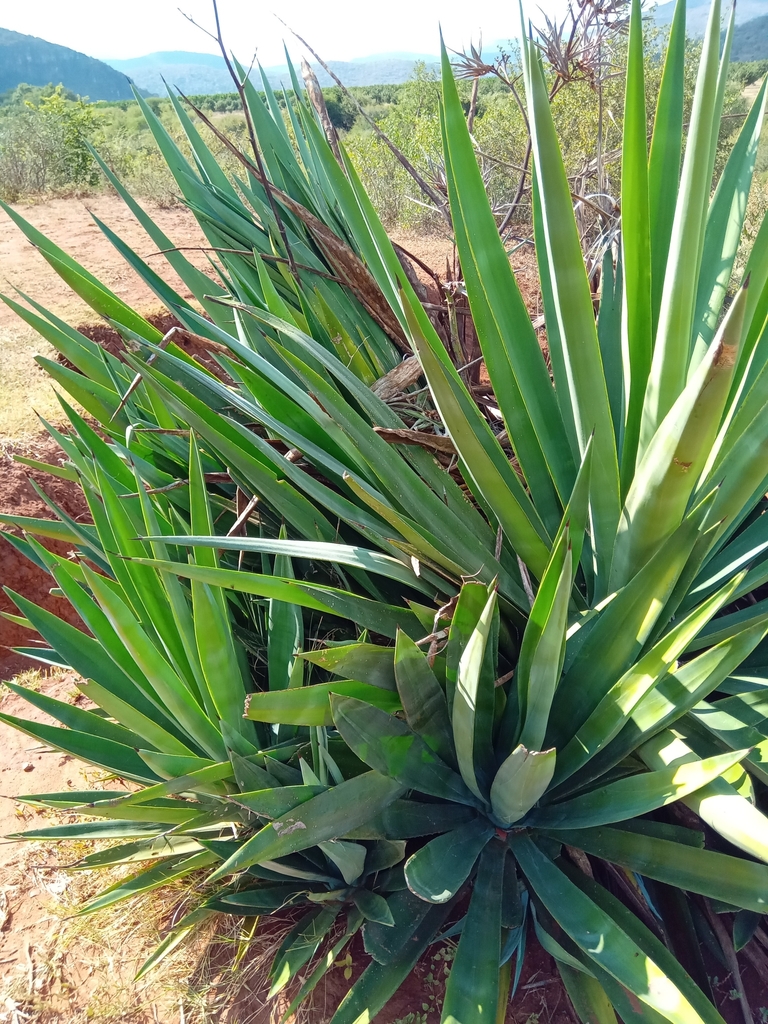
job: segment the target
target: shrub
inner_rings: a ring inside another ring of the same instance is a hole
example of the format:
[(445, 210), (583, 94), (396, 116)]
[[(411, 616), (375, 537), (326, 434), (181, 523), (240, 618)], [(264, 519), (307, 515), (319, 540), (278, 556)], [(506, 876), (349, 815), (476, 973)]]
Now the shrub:
[(24, 87), (20, 87), (5, 106), (0, 108), (0, 196), (7, 201), (14, 201), (23, 196), (96, 184), (98, 174), (88, 149), (88, 138), (94, 127), (94, 109), (82, 99), (66, 95), (62, 86), (48, 89), (31, 91), (35, 99), (26, 98)]

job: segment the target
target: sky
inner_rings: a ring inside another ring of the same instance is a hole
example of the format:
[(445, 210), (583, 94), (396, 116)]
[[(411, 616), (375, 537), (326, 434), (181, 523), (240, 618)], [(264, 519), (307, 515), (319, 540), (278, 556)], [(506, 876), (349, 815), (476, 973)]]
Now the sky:
[[(255, 49), (263, 66), (284, 63), (281, 41), (289, 35), (275, 16), (275, 11), (326, 59), (342, 60), (395, 51), (434, 53), (438, 50), (438, 26), (441, 22), (447, 45), (457, 49), (482, 36), (488, 42), (508, 39), (516, 33), (516, 0), (368, 0), (323, 0), (218, 0), (225, 40), (241, 61), (249, 62)], [(122, 59), (164, 50), (216, 52), (216, 44), (182, 16), (178, 7), (206, 27), (213, 28), (211, 0), (134, 0), (119, 3), (112, 0), (30, 0), (20, 3), (3, 0), (0, 4), (0, 27), (40, 37), (102, 59)], [(565, 6), (565, 0), (543, 0), (543, 4), (550, 13)], [(299, 45), (290, 44), (291, 53), (298, 55)], [(540, 0), (531, 0), (532, 12)]]

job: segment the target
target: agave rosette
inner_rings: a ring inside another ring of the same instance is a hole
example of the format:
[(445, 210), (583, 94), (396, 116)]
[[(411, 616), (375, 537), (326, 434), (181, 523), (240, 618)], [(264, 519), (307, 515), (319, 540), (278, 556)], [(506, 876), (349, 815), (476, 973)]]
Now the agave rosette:
[[(497, 1021), (519, 977), (529, 925), (554, 958), (582, 1020), (720, 1021), (695, 955), (682, 968), (669, 933), (683, 906), (691, 949), (702, 935), (701, 899), (746, 915), (753, 932), (768, 900), (768, 821), (761, 811), (768, 746), (766, 566), (768, 227), (762, 226), (732, 301), (725, 304), (741, 239), (765, 105), (762, 86), (713, 193), (711, 186), (733, 20), (719, 55), (720, 3), (713, 2), (683, 154), (684, 2), (672, 25), (653, 135), (648, 148), (640, 4), (632, 3), (624, 125), (621, 252), (604, 256), (597, 318), (536, 45), (523, 43), (523, 65), (534, 160), (534, 226), (551, 373), (525, 307), (490, 209), (447, 56), (443, 55), (442, 131), (453, 229), (475, 328), (516, 466), (450, 358), (347, 158), (339, 165), (297, 88), (288, 131), (271, 90), (248, 99), (280, 223), (257, 170), (230, 184), (178, 103), (195, 161), (194, 170), (145, 110), (183, 195), (217, 250), (217, 286), (174, 252), (169, 258), (208, 316), (184, 301), (116, 238), (120, 251), (216, 360), (202, 363), (175, 347), (15, 214), (58, 272), (132, 343), (121, 362), (39, 307), (17, 307), (81, 372), (45, 365), (102, 427), (106, 442), (67, 406), (71, 432), (52, 429), (89, 498), (94, 525), (13, 519), (30, 536), (13, 541), (51, 573), (92, 637), (18, 598), (19, 610), (48, 644), (27, 653), (76, 668), (99, 713), (25, 694), (67, 728), (13, 724), (138, 784), (133, 794), (76, 794), (101, 821), (55, 834), (122, 836), (131, 842), (83, 862), (153, 861), (130, 881), (96, 899), (99, 906), (195, 870), (210, 867), (211, 896), (166, 941), (166, 949), (208, 912), (263, 914), (290, 904), (309, 903), (273, 964), (273, 993), (303, 971), (302, 999), (361, 928), (372, 962), (338, 1008), (333, 1024), (373, 1018), (433, 941), (460, 934), (442, 1011), (445, 1022)], [(426, 419), (405, 385), (398, 402), (386, 402), (371, 385), (395, 366), (404, 340), (416, 354), (431, 397)], [(45, 551), (33, 536), (68, 539), (82, 557), (64, 560)], [(424, 422), (456, 455), (446, 467), (424, 445)], [(172, 248), (128, 194), (115, 183), (157, 243)], [(62, 807), (63, 795), (28, 798)]]

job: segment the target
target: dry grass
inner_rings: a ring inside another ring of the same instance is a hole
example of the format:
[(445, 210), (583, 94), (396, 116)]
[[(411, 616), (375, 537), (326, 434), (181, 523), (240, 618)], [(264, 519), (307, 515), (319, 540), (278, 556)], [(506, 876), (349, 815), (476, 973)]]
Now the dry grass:
[[(35, 841), (4, 847), (5, 862), (0, 871), (0, 1023), (5, 1024), (270, 1024), (277, 1024), (287, 1002), (266, 1006), (267, 974), (275, 953), (294, 921), (265, 918), (257, 922), (219, 914), (203, 922), (140, 982), (134, 975), (176, 923), (206, 899), (205, 872), (94, 913), (78, 914), (82, 905), (147, 864), (74, 871), (72, 866), (86, 855), (121, 842), (65, 841)], [(55, 790), (115, 789), (115, 781), (108, 774), (70, 759), (63, 771), (52, 762), (28, 775), (18, 759), (9, 761), (1, 780), (3, 793), (48, 792)], [(52, 811), (4, 800), (0, 808), (4, 815), (0, 832), (9, 833), (89, 820), (72, 811)], [(77, 677), (69, 670), (30, 669), (14, 677), (14, 683), (70, 702), (78, 698)], [(1, 709), (25, 717), (21, 699), (0, 683)], [(21, 735), (2, 725), (6, 748)]]
[[(30, 843), (14, 877), (4, 880), (4, 888), (25, 885), (43, 894), (36, 904), (37, 926), (27, 943), (27, 956), (0, 982), (0, 1021), (16, 1024), (209, 1024), (227, 1021), (235, 1024), (277, 1024), (281, 1006), (265, 1007), (267, 968), (292, 921), (255, 931), (240, 919), (219, 914), (206, 922), (164, 959), (158, 968), (137, 983), (135, 975), (175, 921), (202, 901), (205, 892), (191, 878), (95, 913), (77, 916), (82, 904), (134, 872), (123, 867), (90, 872), (62, 869), (60, 861), (73, 862), (97, 848), (95, 843), (80, 841), (60, 845), (46, 842)], [(74, 820), (74, 815), (47, 813), (51, 824)]]
[(55, 395), (55, 389), (52, 381), (34, 361), (34, 354), (40, 354), (55, 358), (55, 350), (30, 328), (22, 325), (0, 325), (0, 442), (10, 439), (22, 442), (40, 433), (39, 415), (57, 424), (63, 420), (63, 413)]

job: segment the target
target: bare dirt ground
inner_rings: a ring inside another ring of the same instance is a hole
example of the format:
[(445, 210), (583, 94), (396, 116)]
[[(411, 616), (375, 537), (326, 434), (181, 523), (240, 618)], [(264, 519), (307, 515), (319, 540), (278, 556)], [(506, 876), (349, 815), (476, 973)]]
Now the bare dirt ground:
[[(90, 216), (89, 208), (144, 258), (157, 249), (122, 201), (116, 196), (106, 194), (80, 199), (56, 199), (30, 206), (16, 206), (19, 213), (87, 268), (120, 297), (144, 313), (160, 309), (160, 303), (116, 251)], [(52, 349), (6, 305), (0, 302), (0, 440), (28, 438), (40, 432), (36, 412), (47, 418), (60, 419), (60, 411), (49, 380), (33, 361), (36, 354), (52, 355)], [(0, 291), (16, 299), (15, 286), (73, 325), (94, 321), (93, 311), (69, 289), (6, 214), (0, 210)], [(192, 215), (184, 207), (163, 208), (147, 205), (148, 213), (178, 246), (196, 246), (206, 244)], [(161, 255), (148, 260), (186, 298), (189, 294)], [(188, 257), (202, 267), (207, 264), (203, 254), (187, 253)]]

